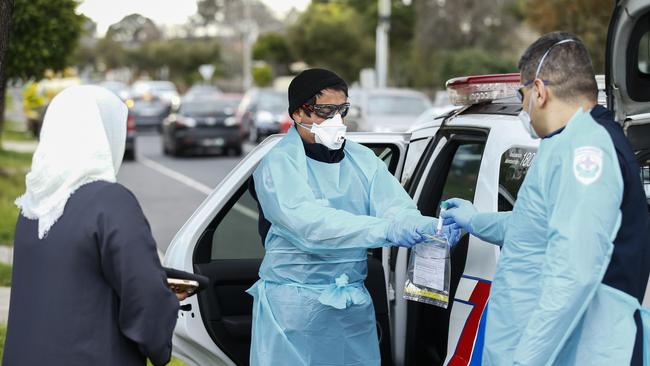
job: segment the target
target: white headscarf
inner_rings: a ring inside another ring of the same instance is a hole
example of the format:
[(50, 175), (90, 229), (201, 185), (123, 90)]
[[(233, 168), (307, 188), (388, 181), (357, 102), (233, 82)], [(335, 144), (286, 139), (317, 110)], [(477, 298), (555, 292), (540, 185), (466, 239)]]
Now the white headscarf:
[(26, 177), (26, 193), (16, 200), (16, 204), (27, 219), (38, 220), (38, 236), (41, 240), (61, 216), (68, 199), (77, 189), (85, 184), (96, 181), (115, 182), (125, 149), (126, 131), (127, 107), (118, 97), (106, 89), (96, 86), (72, 86), (59, 93), (51, 102), (45, 115), (40, 136), (40, 141), (33, 156), (31, 170)]

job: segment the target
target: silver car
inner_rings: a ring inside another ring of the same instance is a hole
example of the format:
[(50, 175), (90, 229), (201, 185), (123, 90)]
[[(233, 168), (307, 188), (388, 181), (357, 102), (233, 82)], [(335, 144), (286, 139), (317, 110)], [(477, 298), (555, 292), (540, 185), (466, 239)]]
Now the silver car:
[(350, 89), (349, 98), (351, 105), (350, 110), (346, 119), (346, 123), (351, 131), (386, 132), (402, 132), (407, 131), (421, 114), (433, 105), (425, 94), (414, 90), (393, 88), (384, 89)]

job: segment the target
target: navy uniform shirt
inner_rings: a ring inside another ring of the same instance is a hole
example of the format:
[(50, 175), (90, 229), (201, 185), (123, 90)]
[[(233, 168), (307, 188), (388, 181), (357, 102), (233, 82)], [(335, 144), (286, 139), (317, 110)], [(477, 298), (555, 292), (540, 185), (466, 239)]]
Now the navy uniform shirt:
[[(612, 113), (602, 106), (595, 106), (591, 112), (592, 118), (607, 130), (615, 147), (622, 175), (624, 186), (623, 197), (620, 209), (622, 214), (621, 225), (614, 241), (614, 246), (611, 261), (603, 279), (603, 283), (627, 293), (642, 302), (650, 273), (650, 231), (646, 196), (641, 182), (639, 165), (633, 150), (620, 125), (614, 121)], [(641, 338), (642, 332), (638, 331), (632, 365), (642, 365), (642, 349)], [(637, 313), (637, 327), (640, 331), (640, 322)]]
[(115, 366), (145, 366), (147, 356), (154, 365), (165, 365), (171, 357), (171, 337), (176, 322), (179, 303), (174, 294), (167, 288), (165, 273), (162, 269), (150, 228), (136, 199), (127, 189), (117, 183), (95, 182), (80, 187), (67, 201), (63, 214), (42, 241), (37, 238), (38, 222), (20, 216), (16, 228), (12, 285), (7, 334), (2, 365)]

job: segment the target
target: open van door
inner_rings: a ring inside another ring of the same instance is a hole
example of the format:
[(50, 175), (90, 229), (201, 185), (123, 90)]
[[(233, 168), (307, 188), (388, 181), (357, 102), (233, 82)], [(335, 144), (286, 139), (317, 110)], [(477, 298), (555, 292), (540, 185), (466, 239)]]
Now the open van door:
[[(640, 165), (641, 171), (641, 176), (650, 212), (650, 2), (646, 0), (622, 0), (617, 2), (609, 25), (606, 54), (606, 87), (608, 108), (614, 111), (616, 120), (622, 125), (627, 136), (630, 141)], [(643, 305), (647, 307), (650, 303), (649, 292), (647, 288)]]
[[(258, 272), (265, 252), (258, 231), (259, 213), (257, 203), (248, 188), (250, 177), (257, 165), (282, 137), (275, 135), (268, 138), (246, 156), (205, 200), (176, 235), (166, 253), (163, 262), (165, 266), (203, 275), (210, 279), (210, 285), (198, 294), (183, 300), (173, 338), (173, 354), (192, 366), (214, 365), (233, 366), (245, 366), (249, 364), (253, 299), (245, 291), (259, 279)], [(382, 365), (392, 365), (391, 344), (391, 335), (387, 289), (390, 248), (379, 248), (368, 251), (368, 273), (365, 284), (373, 300), (377, 324)], [(348, 135), (347, 139), (360, 143), (369, 148), (386, 164), (389, 171), (399, 178), (404, 167), (411, 133), (353, 133)]]

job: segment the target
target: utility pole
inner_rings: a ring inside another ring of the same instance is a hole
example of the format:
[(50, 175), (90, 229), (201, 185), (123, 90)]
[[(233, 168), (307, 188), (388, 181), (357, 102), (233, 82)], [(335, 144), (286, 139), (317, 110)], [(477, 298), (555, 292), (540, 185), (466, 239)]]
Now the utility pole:
[(248, 0), (243, 0), (244, 12), (244, 20), (242, 25), (243, 31), (243, 88), (244, 92), (251, 88), (252, 84), (252, 75), (251, 71), (252, 65), (252, 47), (257, 38), (258, 32), (256, 23), (251, 18), (251, 12), (249, 2)]
[(377, 75), (377, 86), (384, 89), (387, 85), (389, 51), (389, 37), (391, 8), (391, 0), (378, 0), (378, 22), (376, 30), (376, 54), (375, 67)]

